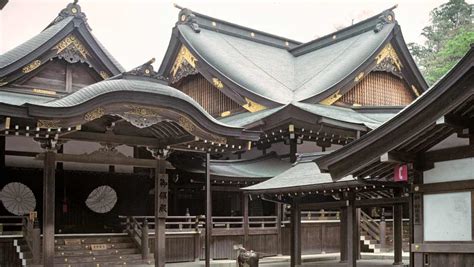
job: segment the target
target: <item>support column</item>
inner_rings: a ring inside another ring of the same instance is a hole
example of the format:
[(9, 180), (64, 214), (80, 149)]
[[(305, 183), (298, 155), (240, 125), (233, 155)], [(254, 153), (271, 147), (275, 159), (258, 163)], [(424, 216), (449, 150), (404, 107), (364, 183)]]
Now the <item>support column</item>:
[(43, 266), (54, 266), (54, 245), (55, 223), (55, 182), (56, 156), (56, 152), (51, 150), (44, 152), (43, 186)]
[(393, 265), (395, 265), (399, 266), (403, 265), (402, 252), (402, 242), (403, 236), (402, 232), (403, 206), (401, 205), (396, 205), (394, 206), (393, 207), (393, 229), (394, 251), (394, 261)]
[(282, 255), (283, 254), (282, 249), (282, 231), (281, 227), (282, 217), (282, 204), (280, 203), (276, 203), (276, 212), (277, 220), (276, 218), (277, 236), (277, 253), (278, 255)]
[(300, 266), (302, 261), (301, 260), (301, 211), (299, 203), (299, 199), (294, 199), (291, 209), (291, 247), (290, 258), (291, 256), (290, 265), (291, 267)]
[(385, 209), (383, 208), (381, 208), (381, 214), (379, 227), (380, 235), (380, 247), (382, 252), (384, 252), (387, 250), (386, 247), (386, 226), (385, 213)]
[(358, 225), (357, 218), (357, 210), (355, 206), (355, 193), (349, 193), (348, 197), (349, 201), (349, 205), (347, 208), (347, 219), (346, 223), (347, 239), (347, 250), (346, 248), (347, 256), (347, 267), (354, 267), (357, 265), (358, 251), (359, 236), (357, 234), (357, 229)]
[(166, 173), (166, 160), (158, 157), (155, 172), (155, 236), (154, 249), (155, 267), (165, 267), (166, 253), (165, 245), (166, 243), (166, 237), (165, 233), (166, 229), (166, 219), (168, 211), (168, 176)]
[(210, 166), (210, 154), (206, 152), (206, 229), (205, 234), (206, 232), (205, 239), (205, 267), (210, 267), (211, 253), (210, 249), (211, 249), (212, 227), (212, 198), (211, 189)]
[(342, 207), (340, 210), (340, 262), (342, 263), (346, 263), (347, 261), (347, 239), (348, 241), (347, 232), (347, 207)]
[(243, 214), (244, 240), (244, 248), (249, 249), (249, 216), (248, 212), (249, 204), (249, 200), (248, 195), (244, 193), (243, 195), (242, 193), (243, 199), (242, 201), (243, 205)]

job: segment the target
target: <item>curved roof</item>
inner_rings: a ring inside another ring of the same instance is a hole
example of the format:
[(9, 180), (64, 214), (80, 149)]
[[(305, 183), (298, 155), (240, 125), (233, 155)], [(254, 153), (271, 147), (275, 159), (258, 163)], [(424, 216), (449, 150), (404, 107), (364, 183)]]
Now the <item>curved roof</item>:
[(315, 160), (319, 167), (325, 171), (330, 172), (334, 179), (339, 179), (344, 176), (358, 171), (374, 163), (380, 165), (379, 159), (385, 153), (393, 151), (405, 155), (403, 162), (407, 161), (409, 155), (415, 157), (418, 153), (422, 153), (438, 142), (447, 137), (437, 126), (444, 128), (443, 124), (437, 125), (436, 121), (441, 118), (458, 117), (455, 121), (469, 123), (469, 118), (472, 125), (472, 115), (474, 89), (472, 82), (474, 75), (474, 45), (461, 60), (435, 84), (409, 105), (392, 118), (373, 131), (368, 133), (357, 140), (339, 149), (333, 153)]
[[(210, 175), (221, 178), (252, 178), (261, 179), (270, 178), (280, 174), (290, 168), (292, 164), (288, 161), (283, 160), (275, 153), (271, 153), (260, 157), (252, 159), (228, 160), (211, 160), (210, 169)], [(192, 162), (183, 162), (180, 158), (179, 161), (172, 161), (173, 165), (178, 168), (185, 171), (195, 173), (204, 173), (205, 171), (203, 166), (199, 165), (200, 166), (193, 166), (193, 162), (196, 165), (196, 161)]]
[[(317, 165), (313, 161), (306, 159), (302, 159), (300, 158), (292, 167), (278, 175), (270, 179), (249, 187), (244, 188), (245, 191), (264, 192), (275, 192), (282, 191), (286, 192), (293, 191), (298, 191), (301, 189), (310, 187), (313, 188), (332, 188), (337, 184), (342, 186), (348, 184), (344, 182), (350, 182), (357, 183), (357, 181), (350, 176), (344, 178), (337, 182), (334, 182), (329, 174), (321, 172)], [(310, 158), (317, 158), (324, 154), (319, 153), (311, 156)]]
[[(363, 21), (328, 35), (303, 44), (213, 18), (183, 8), (180, 14), (180, 19), (175, 28), (173, 33), (179, 40), (172, 39), (160, 71), (164, 74), (171, 65), (172, 54), (176, 53), (179, 42), (186, 46), (197, 59), (197, 66), (222, 80), (230, 88), (224, 87), (223, 90), (233, 91), (269, 107), (296, 102), (318, 103), (353, 82), (355, 77), (362, 72), (369, 72), (375, 64), (375, 57), (392, 39), (402, 38), (392, 8)], [(400, 42), (395, 41), (403, 61), (412, 72), (420, 74), (410, 57), (403, 48), (398, 48)], [(423, 90), (427, 85), (419, 75), (414, 75), (414, 85)]]
[(105, 48), (92, 33), (87, 23), (87, 19), (85, 15), (81, 10), (80, 6), (75, 3), (71, 3), (60, 12), (58, 16), (47, 28), (32, 38), (20, 45), (0, 55), (0, 76), (4, 76), (11, 73), (21, 67), (39, 58), (49, 51), (59, 42), (69, 34), (73, 32), (81, 36), (84, 40), (98, 56), (104, 65), (115, 75), (126, 70), (120, 64)]

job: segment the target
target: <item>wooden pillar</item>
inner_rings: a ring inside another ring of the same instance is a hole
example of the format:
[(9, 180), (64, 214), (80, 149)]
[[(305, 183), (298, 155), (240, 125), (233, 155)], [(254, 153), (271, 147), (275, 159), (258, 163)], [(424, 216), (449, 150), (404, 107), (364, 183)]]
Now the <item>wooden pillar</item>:
[(206, 229), (205, 234), (206, 232), (205, 239), (205, 265), (206, 267), (210, 267), (211, 253), (211, 249), (212, 227), (212, 199), (211, 188), (210, 165), (210, 154), (206, 152)]
[(386, 250), (386, 226), (385, 213), (385, 209), (383, 208), (381, 208), (381, 214), (379, 227), (380, 235), (380, 244), (381, 252), (385, 252)]
[(342, 207), (340, 210), (340, 262), (342, 263), (346, 263), (347, 261), (347, 239), (348, 241), (347, 232), (347, 207)]
[(296, 162), (297, 146), (297, 142), (296, 135), (292, 140), (290, 136), (289, 144), (290, 142), (290, 162), (292, 163)]
[(244, 240), (244, 248), (248, 249), (252, 249), (250, 248), (249, 247), (249, 214), (248, 210), (249, 206), (249, 200), (248, 195), (244, 193), (243, 195), (242, 193), (243, 200), (242, 198), (243, 208), (243, 216)]
[(403, 265), (402, 252), (402, 242), (403, 236), (402, 232), (403, 206), (399, 204), (400, 205), (397, 205), (393, 206), (393, 229), (394, 257), (394, 261), (393, 265), (395, 265), (399, 266)]
[(281, 227), (282, 217), (282, 204), (280, 203), (276, 203), (276, 213), (277, 219), (276, 217), (277, 239), (277, 253), (278, 255), (282, 255), (283, 254), (282, 249), (282, 231)]
[(56, 152), (52, 150), (47, 150), (49, 151), (44, 152), (45, 157), (44, 158), (43, 181), (43, 266), (54, 266), (54, 245), (55, 223), (55, 186)]
[(166, 220), (168, 209), (168, 176), (166, 173), (166, 160), (158, 158), (157, 163), (155, 170), (155, 236), (154, 249), (155, 267), (165, 267), (166, 253), (165, 245), (166, 243), (166, 233), (165, 235), (166, 227)]
[(300, 208), (299, 199), (294, 199), (293, 203), (291, 207), (291, 239), (290, 266), (292, 267), (301, 265), (301, 212)]
[(6, 141), (6, 137), (4, 136), (0, 136), (0, 173), (3, 173), (5, 170), (5, 159)]
[(357, 249), (357, 259), (361, 259), (361, 250), (360, 233), (360, 228), (361, 214), (361, 210), (360, 208), (356, 208), (356, 220), (357, 224), (356, 231), (357, 241), (356, 239)]
[(347, 208), (346, 216), (347, 216), (346, 226), (347, 236), (347, 247), (346, 251), (347, 255), (347, 267), (354, 267), (357, 265), (358, 251), (359, 236), (357, 234), (357, 229), (358, 225), (357, 218), (357, 210), (355, 206), (355, 194), (350, 192), (348, 197), (349, 201), (349, 205)]

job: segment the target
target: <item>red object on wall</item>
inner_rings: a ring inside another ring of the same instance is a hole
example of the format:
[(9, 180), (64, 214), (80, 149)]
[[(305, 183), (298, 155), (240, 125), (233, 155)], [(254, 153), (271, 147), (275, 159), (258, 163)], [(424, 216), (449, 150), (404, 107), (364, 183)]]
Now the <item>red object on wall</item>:
[(406, 165), (397, 165), (394, 169), (394, 181), (397, 182), (406, 182), (408, 179), (408, 166)]

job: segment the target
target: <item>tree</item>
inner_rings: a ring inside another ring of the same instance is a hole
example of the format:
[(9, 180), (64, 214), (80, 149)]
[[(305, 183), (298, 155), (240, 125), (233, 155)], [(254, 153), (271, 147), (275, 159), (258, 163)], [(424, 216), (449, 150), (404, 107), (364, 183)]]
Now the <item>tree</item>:
[(468, 4), (463, 0), (450, 0), (446, 3), (441, 5), (430, 12), (430, 25), (423, 28), (421, 35), (426, 38), (425, 42), (421, 44), (412, 43), (408, 44), (410, 51), (417, 62), (428, 83), (431, 84), (437, 80), (447, 71), (469, 50), (470, 44), (474, 42), (473, 5)]

